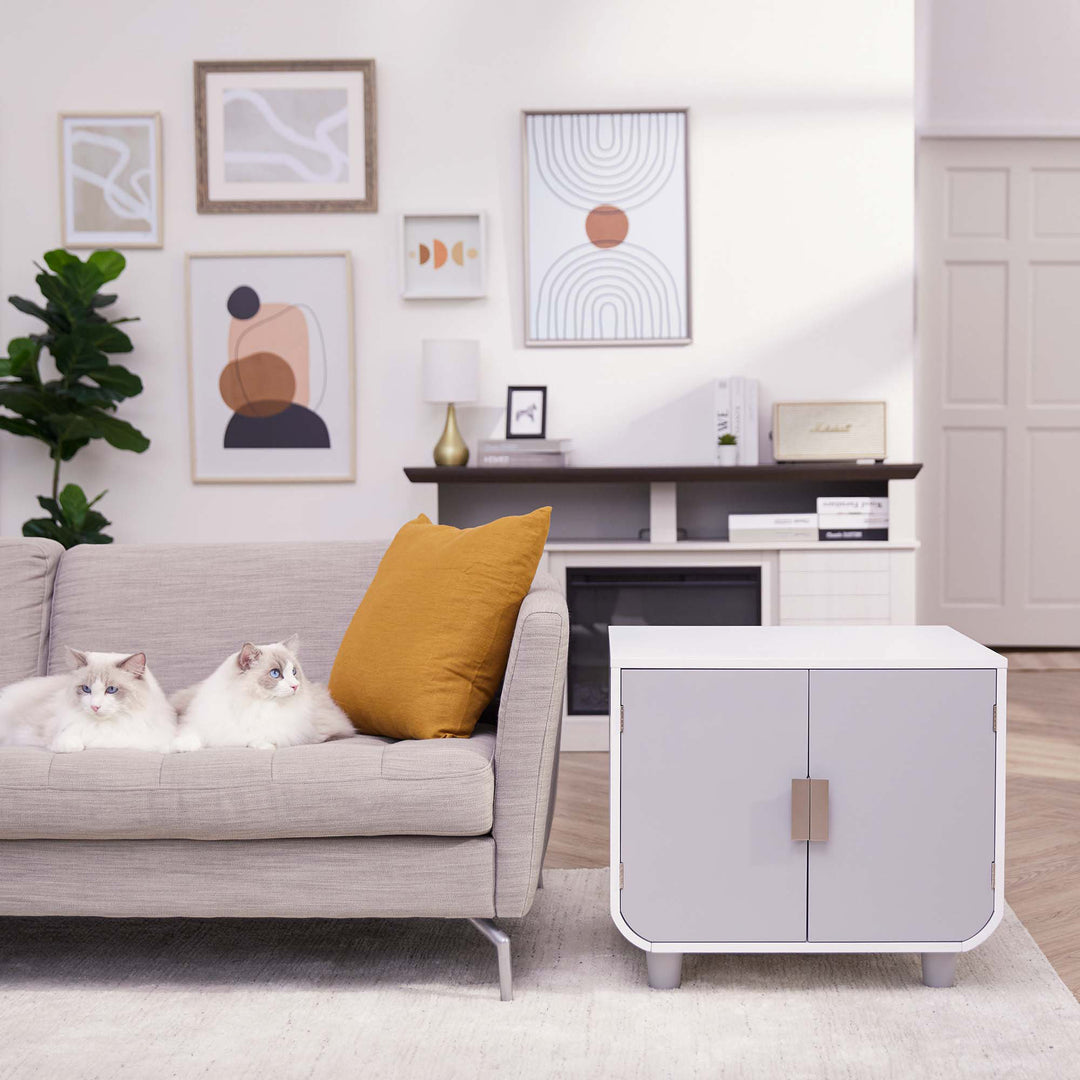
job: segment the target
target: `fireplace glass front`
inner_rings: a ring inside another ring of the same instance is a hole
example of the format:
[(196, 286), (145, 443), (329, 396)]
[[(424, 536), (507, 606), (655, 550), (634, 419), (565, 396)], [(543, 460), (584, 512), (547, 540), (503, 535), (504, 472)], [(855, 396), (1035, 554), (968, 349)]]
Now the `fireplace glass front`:
[(606, 714), (609, 710), (609, 625), (761, 625), (761, 572), (759, 567), (701, 567), (697, 568), (568, 568), (566, 572), (567, 598), (570, 615), (568, 671), (568, 713), (573, 715)]

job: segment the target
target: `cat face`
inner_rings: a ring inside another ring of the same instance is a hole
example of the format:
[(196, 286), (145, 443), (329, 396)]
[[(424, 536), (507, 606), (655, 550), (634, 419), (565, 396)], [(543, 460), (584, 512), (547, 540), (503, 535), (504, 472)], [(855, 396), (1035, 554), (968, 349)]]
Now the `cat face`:
[(104, 721), (127, 714), (138, 708), (144, 696), (143, 676), (146, 670), (146, 655), (140, 652), (125, 657), (99, 653), (86, 653), (68, 648), (73, 667), (71, 690), (78, 708), (94, 719)]
[(296, 654), (299, 642), (297, 635), (292, 635), (284, 641), (259, 647), (247, 641), (237, 655), (237, 663), (241, 677), (252, 694), (264, 700), (285, 702), (292, 699), (304, 687), (304, 678)]

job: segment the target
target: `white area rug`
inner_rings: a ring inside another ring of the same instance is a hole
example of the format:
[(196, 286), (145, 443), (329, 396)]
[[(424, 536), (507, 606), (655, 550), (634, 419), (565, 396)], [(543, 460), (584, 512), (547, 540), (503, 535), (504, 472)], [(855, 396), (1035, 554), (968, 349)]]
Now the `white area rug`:
[(648, 991), (642, 954), (621, 938), (607, 916), (607, 870), (548, 871), (545, 888), (527, 919), (502, 923), (514, 936), (516, 1001), (499, 1002), (494, 951), (465, 921), (144, 921), (0, 919), (0, 1077), (11, 1078), (213, 1077), (234, 1080), (289, 1078), (599, 1077), (852, 1078), (989, 1078), (1066, 1080), (1080, 1075), (1080, 1007), (1012, 912), (988, 943), (961, 958), (957, 986), (949, 991), (921, 986), (917, 956), (688, 956), (681, 990)]

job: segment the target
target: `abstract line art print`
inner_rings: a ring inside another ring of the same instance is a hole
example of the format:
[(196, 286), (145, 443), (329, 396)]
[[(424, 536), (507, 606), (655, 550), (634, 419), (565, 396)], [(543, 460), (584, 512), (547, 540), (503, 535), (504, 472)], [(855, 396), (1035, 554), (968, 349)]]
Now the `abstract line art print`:
[(375, 160), (374, 61), (226, 62), (196, 62), (197, 199), (199, 212), (332, 212), (376, 209)]
[(162, 246), (162, 218), (161, 121), (157, 113), (105, 114), (66, 114), (60, 115), (60, 140), (62, 208), (62, 229), (65, 246), (73, 248), (129, 248)]
[(686, 109), (645, 111), (529, 112), (524, 115), (527, 322), (525, 344), (535, 346), (649, 344), (686, 344), (690, 342)]
[(191, 255), (188, 260), (189, 332), (193, 473), (195, 481), (353, 480), (354, 432), (350, 267), (347, 254), (289, 255)]

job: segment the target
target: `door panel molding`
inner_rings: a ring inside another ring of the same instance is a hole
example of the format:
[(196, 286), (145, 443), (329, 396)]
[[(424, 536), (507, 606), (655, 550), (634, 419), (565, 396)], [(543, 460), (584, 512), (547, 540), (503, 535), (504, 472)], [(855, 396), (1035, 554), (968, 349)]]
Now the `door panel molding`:
[(917, 485), (922, 546), (918, 556), (918, 621), (948, 624), (987, 644), (1080, 647), (1080, 572), (1069, 553), (1080, 530), (1080, 139), (922, 138), (918, 154), (918, 333), (916, 441), (925, 467)]

